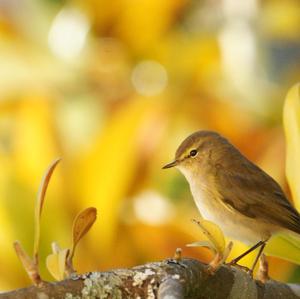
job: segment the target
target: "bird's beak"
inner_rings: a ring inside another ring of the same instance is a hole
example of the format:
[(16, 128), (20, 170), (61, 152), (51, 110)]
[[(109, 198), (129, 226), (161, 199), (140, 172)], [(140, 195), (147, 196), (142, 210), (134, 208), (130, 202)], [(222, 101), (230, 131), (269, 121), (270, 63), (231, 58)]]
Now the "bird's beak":
[(162, 169), (165, 169), (177, 166), (178, 164), (178, 160), (175, 160), (163, 166)]

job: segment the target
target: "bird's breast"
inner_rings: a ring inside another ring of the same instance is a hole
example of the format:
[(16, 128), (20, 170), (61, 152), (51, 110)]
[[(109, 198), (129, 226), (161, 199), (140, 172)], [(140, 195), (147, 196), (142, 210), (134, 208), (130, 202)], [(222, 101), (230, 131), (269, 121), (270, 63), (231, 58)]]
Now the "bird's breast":
[(253, 244), (270, 237), (270, 229), (265, 223), (261, 223), (255, 219), (250, 218), (241, 214), (237, 211), (235, 212), (228, 208), (221, 200), (220, 195), (209, 189), (206, 184), (195, 184), (190, 182), (191, 191), (195, 202), (203, 218), (211, 221), (217, 224), (227, 236), (241, 241), (247, 244)]
[(192, 183), (191, 185), (190, 183), (191, 192), (193, 196), (195, 202), (201, 214), (204, 218), (214, 222), (218, 222), (218, 220), (222, 215), (222, 209), (221, 205), (217, 201), (214, 194), (204, 185), (197, 185)]

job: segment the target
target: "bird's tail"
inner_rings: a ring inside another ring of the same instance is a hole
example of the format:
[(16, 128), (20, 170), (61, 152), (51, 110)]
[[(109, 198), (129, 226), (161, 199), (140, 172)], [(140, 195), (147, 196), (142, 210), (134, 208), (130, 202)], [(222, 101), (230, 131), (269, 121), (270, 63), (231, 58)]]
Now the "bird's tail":
[(300, 236), (292, 233), (287, 232), (285, 233), (281, 233), (274, 236), (271, 239), (267, 244), (265, 251), (267, 255), (275, 256), (289, 261), (297, 264), (300, 265)]

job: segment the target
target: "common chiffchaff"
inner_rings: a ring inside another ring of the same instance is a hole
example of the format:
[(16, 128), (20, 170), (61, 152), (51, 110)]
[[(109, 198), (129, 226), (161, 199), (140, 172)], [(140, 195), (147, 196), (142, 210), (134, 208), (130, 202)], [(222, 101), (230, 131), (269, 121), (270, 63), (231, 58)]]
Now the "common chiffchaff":
[[(181, 171), (188, 181), (196, 204), (203, 217), (219, 225), (227, 236), (234, 238), (248, 244), (257, 244), (245, 253), (247, 253), (260, 246), (261, 246), (260, 254), (269, 238), (275, 233), (283, 230), (291, 231), (300, 234), (300, 215), (290, 203), (281, 188), (275, 180), (245, 157), (230, 143), (217, 133), (209, 131), (199, 131), (187, 137), (177, 149), (174, 161), (164, 166), (164, 168), (176, 167)], [(244, 254), (234, 260), (236, 263)]]

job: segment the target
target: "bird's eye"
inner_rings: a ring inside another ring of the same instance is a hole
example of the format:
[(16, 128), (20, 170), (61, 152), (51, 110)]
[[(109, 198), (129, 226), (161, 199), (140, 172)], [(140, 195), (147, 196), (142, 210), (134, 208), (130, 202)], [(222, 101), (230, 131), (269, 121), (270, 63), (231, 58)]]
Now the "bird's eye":
[(190, 153), (191, 158), (192, 157), (195, 157), (197, 155), (198, 151), (194, 149), (195, 150), (191, 150)]

